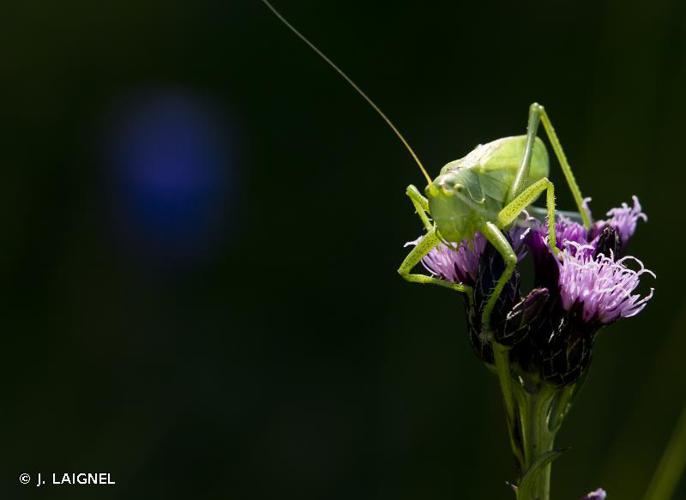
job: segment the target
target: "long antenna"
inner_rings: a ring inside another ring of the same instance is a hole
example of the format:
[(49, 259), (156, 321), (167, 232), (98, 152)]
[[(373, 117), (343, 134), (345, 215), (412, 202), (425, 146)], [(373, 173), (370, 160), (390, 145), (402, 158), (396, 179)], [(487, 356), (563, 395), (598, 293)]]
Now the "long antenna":
[(389, 118), (384, 113), (360, 87), (316, 46), (311, 42), (291, 24), (285, 18), (268, 0), (261, 0), (275, 15), (284, 24), (316, 53), (346, 81), (350, 84), (357, 93), (366, 100), (369, 105), (376, 111), (392, 130), (400, 140), (411, 155), (430, 185), (432, 181), (426, 170), (416, 154), (405, 138)]

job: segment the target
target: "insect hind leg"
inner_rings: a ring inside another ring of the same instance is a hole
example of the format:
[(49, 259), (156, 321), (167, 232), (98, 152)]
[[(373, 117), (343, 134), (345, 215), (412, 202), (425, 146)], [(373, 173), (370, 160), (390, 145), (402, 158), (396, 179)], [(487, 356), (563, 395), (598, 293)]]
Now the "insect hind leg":
[(555, 189), (553, 184), (549, 179), (544, 177), (531, 185), (523, 191), (513, 200), (498, 213), (497, 220), (498, 227), (504, 228), (511, 224), (519, 215), (526, 208), (537, 199), (542, 192), (546, 190), (546, 203), (549, 245), (555, 255), (559, 252), (556, 244), (555, 221)]
[(554, 128), (543, 106), (537, 103), (532, 103), (529, 109), (529, 114), (525, 152), (518, 170), (509, 195), (509, 201), (513, 200), (521, 193), (522, 187), (529, 174), (533, 147), (539, 123), (543, 123), (543, 125), (562, 170), (578, 209), (584, 226), (590, 229), (591, 222), (582, 194), (573, 174), (571, 167), (563, 150)]

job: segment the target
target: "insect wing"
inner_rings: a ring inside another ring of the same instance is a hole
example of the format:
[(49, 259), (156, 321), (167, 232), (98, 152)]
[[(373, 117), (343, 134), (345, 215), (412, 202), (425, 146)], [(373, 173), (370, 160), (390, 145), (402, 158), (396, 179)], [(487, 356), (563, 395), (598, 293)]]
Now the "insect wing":
[(504, 202), (511, 185), (514, 179), (514, 177), (508, 169), (503, 169), (499, 170), (495, 169), (488, 169), (480, 172), (479, 178), (482, 191), (485, 195), (493, 200), (500, 202)]

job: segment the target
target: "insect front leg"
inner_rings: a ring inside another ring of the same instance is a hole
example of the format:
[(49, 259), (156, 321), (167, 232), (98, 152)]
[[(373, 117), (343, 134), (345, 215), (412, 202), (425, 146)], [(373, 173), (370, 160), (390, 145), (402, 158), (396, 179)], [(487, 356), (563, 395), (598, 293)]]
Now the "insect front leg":
[(585, 227), (590, 229), (591, 223), (590, 218), (587, 212), (580, 189), (576, 181), (571, 168), (552, 124), (543, 106), (537, 103), (530, 105), (525, 152), (510, 191), (509, 200), (516, 198), (520, 193), (522, 187), (529, 175), (531, 161), (534, 143), (539, 123), (542, 122), (571, 191)]
[(427, 215), (429, 212), (429, 206), (428, 201), (414, 185), (409, 185), (406, 190), (406, 194), (410, 199), (427, 232), (431, 230), (433, 226)]
[(555, 192), (553, 183), (546, 178), (542, 178), (537, 181), (527, 188), (499, 212), (497, 218), (498, 227), (503, 228), (507, 227), (518, 217), (520, 213), (536, 200), (541, 193), (546, 190), (546, 201), (549, 245), (556, 256), (559, 250), (556, 245), (555, 220)]
[(421, 274), (411, 272), (414, 267), (434, 248), (441, 243), (436, 233), (436, 229), (432, 227), (429, 231), (419, 242), (406, 257), (398, 269), (398, 273), (406, 280), (410, 282), (425, 284), (433, 284), (445, 287), (460, 292), (471, 293), (471, 287), (460, 283), (455, 283), (438, 278)]

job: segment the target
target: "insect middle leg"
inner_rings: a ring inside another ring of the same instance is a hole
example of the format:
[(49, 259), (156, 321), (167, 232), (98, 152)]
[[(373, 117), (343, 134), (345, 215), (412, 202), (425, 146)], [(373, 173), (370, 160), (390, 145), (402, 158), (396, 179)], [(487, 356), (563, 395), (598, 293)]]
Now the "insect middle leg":
[(559, 250), (556, 245), (555, 218), (555, 189), (553, 183), (547, 178), (542, 178), (531, 185), (522, 192), (499, 212), (497, 218), (497, 224), (499, 228), (504, 228), (508, 226), (518, 217), (520, 213), (536, 200), (543, 191), (546, 191), (546, 201), (548, 232), (549, 246), (556, 256)]
[(537, 103), (534, 103), (530, 105), (525, 152), (511, 189), (510, 194), (511, 200), (520, 194), (523, 185), (529, 174), (534, 142), (537, 134), (539, 122), (542, 122), (571, 191), (584, 225), (587, 229), (590, 228), (591, 222), (579, 187), (576, 181), (571, 168), (552, 124), (543, 106)]
[(490, 321), (492, 312), (505, 286), (510, 279), (517, 263), (517, 257), (512, 247), (503, 233), (496, 225), (491, 222), (487, 222), (481, 227), (480, 231), (495, 248), (502, 257), (505, 263), (505, 269), (498, 279), (494, 288), (490, 295), (482, 312), (481, 325), (488, 332), (492, 331)]
[[(490, 323), (492, 312), (505, 286), (511, 278), (517, 263), (517, 256), (501, 229), (491, 222), (486, 222), (479, 230), (500, 254), (505, 262), (505, 268), (498, 280), (483, 310), (481, 319), (482, 329), (488, 339), (492, 339), (492, 331)], [(515, 400), (508, 352), (510, 348), (494, 341), (492, 345), (494, 354), (495, 370), (500, 382), (509, 427), (511, 430), (516, 417), (515, 410)], [(514, 444), (514, 437), (510, 429), (510, 439)], [(512, 449), (518, 449), (514, 445)]]

